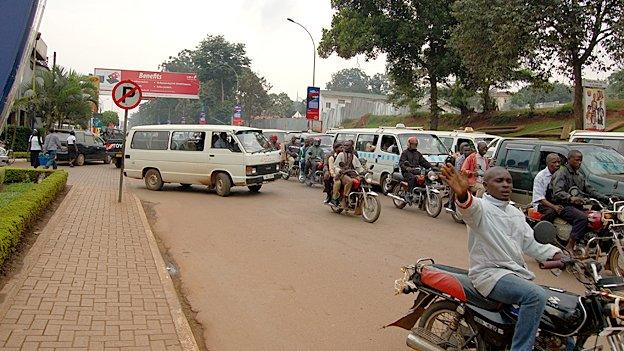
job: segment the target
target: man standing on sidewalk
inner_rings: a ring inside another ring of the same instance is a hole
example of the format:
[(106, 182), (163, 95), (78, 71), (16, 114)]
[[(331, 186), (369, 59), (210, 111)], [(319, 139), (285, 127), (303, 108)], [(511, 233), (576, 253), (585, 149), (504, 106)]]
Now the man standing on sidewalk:
[(48, 134), (45, 139), (44, 143), (43, 152), (47, 154), (48, 160), (44, 168), (47, 169), (51, 166), (56, 170), (57, 168), (56, 156), (57, 152), (61, 147), (61, 143), (53, 128), (51, 128)]
[(74, 162), (78, 154), (77, 146), (76, 141), (75, 132), (72, 130), (69, 135), (67, 139), (67, 143), (69, 162), (70, 167), (74, 167)]

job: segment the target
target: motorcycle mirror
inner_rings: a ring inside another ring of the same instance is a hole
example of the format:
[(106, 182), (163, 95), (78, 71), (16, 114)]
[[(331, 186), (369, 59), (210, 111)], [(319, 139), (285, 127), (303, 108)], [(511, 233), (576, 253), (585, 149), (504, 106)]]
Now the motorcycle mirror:
[(578, 187), (574, 187), (576, 186), (570, 188), (569, 192), (571, 196), (576, 197), (580, 195), (580, 191), (579, 191)]
[(545, 221), (541, 221), (535, 225), (533, 229), (534, 233), (534, 237), (539, 243), (544, 244), (552, 244), (556, 243), (556, 229), (552, 223)]

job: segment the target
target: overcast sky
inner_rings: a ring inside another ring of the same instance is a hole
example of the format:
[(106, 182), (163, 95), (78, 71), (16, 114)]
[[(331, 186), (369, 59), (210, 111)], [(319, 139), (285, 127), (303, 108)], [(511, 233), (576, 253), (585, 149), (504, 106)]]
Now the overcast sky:
[[(160, 0), (104, 1), (48, 0), (41, 25), (42, 37), (48, 45), (48, 54), (51, 60), (53, 50), (57, 52), (57, 64), (85, 73), (93, 73), (94, 67), (145, 70), (157, 70), (160, 63), (184, 49), (193, 49), (207, 35), (223, 35), (228, 41), (245, 44), (252, 69), (266, 78), (273, 87), (272, 92), (286, 92), (292, 99), (304, 97), (306, 87), (312, 83), (312, 44), (305, 30), (286, 20), (289, 16), (307, 27), (317, 44), (320, 40), (323, 27), (329, 28), (333, 12), (330, 6), (330, 0), (204, 0), (180, 0), (172, 1)], [(382, 58), (372, 62), (366, 62), (363, 57), (346, 60), (334, 56), (327, 59), (317, 58), (316, 84), (324, 88), (332, 73), (343, 68), (359, 67), (370, 75), (384, 71), (386, 61)]]

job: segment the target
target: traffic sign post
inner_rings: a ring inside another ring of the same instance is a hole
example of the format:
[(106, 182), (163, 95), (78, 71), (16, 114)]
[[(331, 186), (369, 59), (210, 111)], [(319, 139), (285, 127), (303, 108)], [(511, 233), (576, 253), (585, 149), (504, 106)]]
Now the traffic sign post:
[(127, 133), (128, 110), (132, 109), (138, 106), (142, 97), (142, 92), (140, 86), (134, 82), (129, 80), (124, 80), (116, 84), (112, 91), (112, 97), (115, 104), (119, 107), (125, 110), (124, 115), (124, 121), (123, 130), (124, 134), (122, 152), (122, 160), (120, 170), (119, 188), (118, 197), (118, 202), (121, 202), (122, 197), (123, 177), (125, 166), (125, 157)]

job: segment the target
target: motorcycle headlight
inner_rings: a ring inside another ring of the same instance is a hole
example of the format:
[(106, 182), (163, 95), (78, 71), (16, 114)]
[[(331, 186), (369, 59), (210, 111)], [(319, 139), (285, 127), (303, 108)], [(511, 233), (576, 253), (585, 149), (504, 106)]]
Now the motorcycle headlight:
[(622, 206), (620, 206), (617, 210), (617, 218), (620, 222), (624, 222), (624, 205)]
[(438, 179), (438, 177), (437, 173), (433, 171), (429, 171), (427, 175), (427, 176), (430, 181), (434, 181)]
[(364, 181), (365, 179), (366, 183), (371, 184), (373, 180), (373, 176), (372, 173), (368, 172), (370, 173), (366, 173), (365, 177), (364, 175)]

